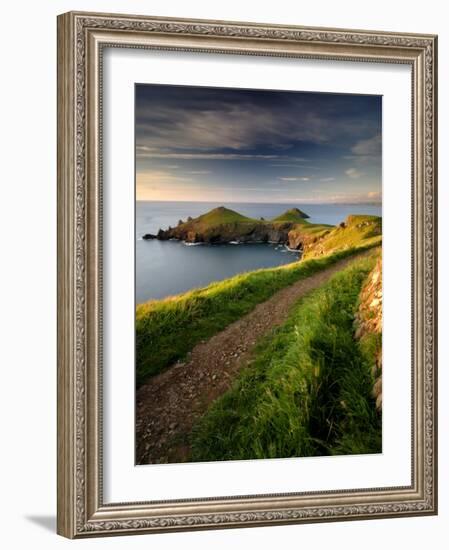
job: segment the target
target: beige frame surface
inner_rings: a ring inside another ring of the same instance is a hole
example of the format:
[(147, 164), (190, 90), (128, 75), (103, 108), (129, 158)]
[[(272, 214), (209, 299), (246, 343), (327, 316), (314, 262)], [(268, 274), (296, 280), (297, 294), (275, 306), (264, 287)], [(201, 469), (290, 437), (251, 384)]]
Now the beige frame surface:
[[(59, 534), (72, 538), (95, 536), (213, 528), (235, 527), (437, 514), (436, 368), (436, 272), (437, 241), (436, 230), (436, 69), (437, 37), (429, 35), (296, 27), (244, 23), (69, 12), (58, 17), (58, 512), (57, 530)], [(125, 47), (240, 54), (409, 64), (412, 69), (412, 243), (412, 381), (412, 485), (405, 487), (366, 489), (154, 502), (134, 503), (104, 504), (102, 494), (102, 256), (101, 252), (102, 218), (101, 98), (102, 82), (102, 52), (104, 47)]]

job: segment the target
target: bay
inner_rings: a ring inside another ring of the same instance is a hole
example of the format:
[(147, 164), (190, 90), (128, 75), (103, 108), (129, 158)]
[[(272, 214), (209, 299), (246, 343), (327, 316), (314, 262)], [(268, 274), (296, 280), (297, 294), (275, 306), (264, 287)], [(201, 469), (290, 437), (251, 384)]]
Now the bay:
[(152, 299), (159, 299), (184, 292), (193, 288), (205, 286), (211, 282), (225, 279), (236, 274), (257, 269), (282, 265), (298, 260), (298, 253), (288, 251), (285, 247), (269, 244), (225, 245), (213, 245), (187, 246), (183, 243), (174, 241), (143, 240), (142, 235), (177, 225), (179, 219), (186, 220), (187, 216), (196, 217), (218, 206), (224, 206), (249, 217), (270, 219), (293, 207), (299, 208), (309, 214), (311, 223), (338, 224), (350, 214), (365, 214), (382, 215), (381, 205), (369, 204), (291, 204), (188, 202), (136, 201), (136, 290), (136, 304)]

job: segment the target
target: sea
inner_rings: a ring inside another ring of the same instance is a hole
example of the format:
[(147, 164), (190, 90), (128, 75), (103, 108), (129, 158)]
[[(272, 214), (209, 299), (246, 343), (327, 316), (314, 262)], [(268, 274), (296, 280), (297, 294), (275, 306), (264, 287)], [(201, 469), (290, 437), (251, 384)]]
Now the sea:
[(292, 204), (188, 202), (136, 201), (136, 248), (135, 252), (136, 304), (178, 294), (194, 288), (206, 286), (211, 282), (225, 279), (236, 274), (261, 268), (279, 266), (298, 260), (298, 254), (281, 245), (268, 244), (216, 245), (206, 245), (188, 246), (181, 242), (173, 241), (143, 240), (142, 236), (147, 233), (156, 233), (160, 228), (166, 229), (170, 226), (176, 226), (180, 219), (185, 221), (188, 216), (196, 217), (218, 206), (224, 206), (249, 217), (270, 219), (293, 207), (297, 207), (308, 214), (310, 222), (335, 225), (343, 221), (350, 214), (363, 214), (382, 215), (381, 205), (369, 204)]

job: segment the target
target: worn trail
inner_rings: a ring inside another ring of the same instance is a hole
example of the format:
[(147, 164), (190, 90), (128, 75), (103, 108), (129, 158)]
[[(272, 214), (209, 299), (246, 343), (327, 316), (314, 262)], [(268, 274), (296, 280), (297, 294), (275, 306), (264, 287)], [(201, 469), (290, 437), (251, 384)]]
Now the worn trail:
[(334, 274), (360, 256), (356, 255), (345, 259), (328, 268), (279, 291), (268, 300), (256, 306), (254, 310), (205, 342), (196, 345), (184, 363), (178, 363), (152, 378), (144, 385), (138, 389), (136, 397), (136, 460), (137, 464), (180, 462), (188, 460), (190, 450), (188, 440), (193, 424), (207, 409), (209, 404), (229, 389), (238, 371), (247, 364), (257, 340), (285, 321), (292, 305), (309, 292), (321, 286)]

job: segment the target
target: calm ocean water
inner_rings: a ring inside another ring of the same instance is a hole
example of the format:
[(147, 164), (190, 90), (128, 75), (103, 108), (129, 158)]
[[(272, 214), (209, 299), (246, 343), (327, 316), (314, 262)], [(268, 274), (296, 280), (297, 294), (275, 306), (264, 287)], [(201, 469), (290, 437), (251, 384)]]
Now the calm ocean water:
[(193, 288), (204, 286), (213, 281), (222, 280), (238, 273), (265, 267), (271, 267), (289, 263), (297, 259), (297, 253), (287, 251), (284, 247), (268, 244), (203, 246), (187, 246), (179, 242), (173, 241), (141, 240), (144, 233), (157, 233), (158, 229), (177, 225), (179, 218), (184, 220), (189, 216), (196, 217), (218, 206), (225, 206), (250, 217), (270, 219), (293, 207), (297, 207), (309, 214), (311, 223), (323, 223), (335, 225), (342, 221), (350, 214), (367, 214), (382, 215), (381, 205), (363, 204), (352, 205), (346, 204), (325, 204), (319, 205), (281, 204), (216, 203), (164, 202), (137, 201), (136, 206), (136, 303), (141, 303), (150, 299), (157, 299), (181, 293)]

